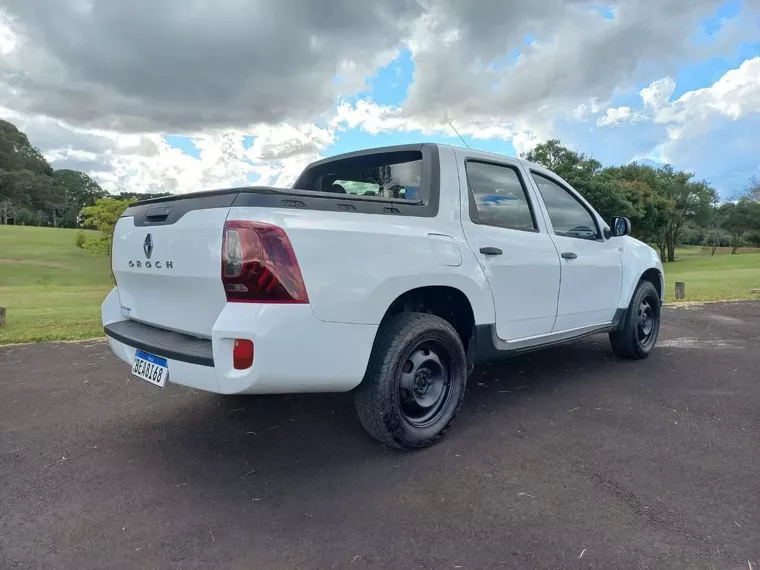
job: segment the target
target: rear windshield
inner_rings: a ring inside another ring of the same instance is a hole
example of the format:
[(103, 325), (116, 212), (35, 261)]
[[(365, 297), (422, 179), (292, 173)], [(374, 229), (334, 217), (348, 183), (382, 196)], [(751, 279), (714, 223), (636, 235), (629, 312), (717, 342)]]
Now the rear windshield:
[(312, 167), (306, 170), (296, 185), (296, 189), (360, 196), (380, 197), (416, 201), (426, 201), (429, 197), (424, 194), (422, 183), (422, 153), (418, 151), (397, 151), (399, 152), (376, 153), (336, 160)]

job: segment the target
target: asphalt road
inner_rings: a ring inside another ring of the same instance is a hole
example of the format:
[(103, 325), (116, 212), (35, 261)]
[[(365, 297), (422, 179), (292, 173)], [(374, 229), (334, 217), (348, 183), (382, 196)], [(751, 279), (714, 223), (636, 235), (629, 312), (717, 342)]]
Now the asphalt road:
[(363, 569), (597, 568), (601, 569), (680, 568), (760, 569), (760, 302), (666, 311), (660, 346), (646, 362), (617, 361), (603, 336), (475, 370), (461, 415), (443, 442), (423, 452), (405, 453), (385, 449), (363, 434), (347, 395), (276, 397), (223, 397), (171, 386), (161, 390), (135, 378), (99, 343), (44, 345), (0, 349), (0, 568), (112, 569), (117, 568)]

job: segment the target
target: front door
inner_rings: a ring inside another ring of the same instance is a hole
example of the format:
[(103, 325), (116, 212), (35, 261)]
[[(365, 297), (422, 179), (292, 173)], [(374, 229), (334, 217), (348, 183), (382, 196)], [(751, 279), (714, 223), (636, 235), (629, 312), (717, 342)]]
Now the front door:
[(531, 171), (531, 176), (540, 194), (553, 232), (552, 236), (561, 260), (561, 283), (557, 316), (553, 331), (559, 332), (612, 322), (616, 311), (621, 290), (622, 276), (621, 252), (618, 247), (618, 240), (608, 239), (602, 234), (598, 218), (584, 201), (569, 188), (565, 187), (560, 180), (547, 174)]
[(507, 342), (551, 333), (556, 316), (560, 281), (560, 261), (555, 247), (535, 203), (534, 192), (525, 184), (524, 173), (517, 163), (487, 161), (460, 154), (458, 158), (462, 195), (462, 221), (465, 235), (487, 277), (494, 298), (497, 336)]

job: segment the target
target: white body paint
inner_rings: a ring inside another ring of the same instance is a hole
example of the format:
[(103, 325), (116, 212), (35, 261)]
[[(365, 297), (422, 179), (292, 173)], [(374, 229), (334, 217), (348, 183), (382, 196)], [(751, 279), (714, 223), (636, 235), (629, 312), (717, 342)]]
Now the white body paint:
[[(394, 299), (419, 287), (444, 286), (460, 290), (469, 300), (476, 325), (493, 325), (503, 347), (582, 335), (590, 327), (612, 322), (617, 310), (627, 308), (639, 280), (647, 270), (657, 270), (662, 291), (662, 265), (654, 249), (628, 236), (594, 240), (555, 236), (550, 218), (530, 170), (552, 177), (575, 193), (568, 185), (541, 167), (498, 155), (439, 145), (439, 204), (435, 217), (398, 216), (276, 207), (219, 207), (189, 211), (173, 224), (137, 228), (132, 217), (121, 217), (115, 229), (112, 265), (117, 284), (102, 306), (104, 325), (130, 320), (212, 341), (214, 366), (202, 366), (168, 358), (169, 381), (217, 393), (268, 393), (348, 391), (362, 380), (379, 325)], [(308, 292), (309, 305), (228, 303), (221, 279), (222, 230), (226, 220), (262, 221), (281, 227), (290, 239)], [(464, 162), (469, 158), (519, 168), (534, 210), (537, 231), (522, 231), (472, 223)], [(240, 338), (254, 341), (255, 359), (251, 369), (240, 371), (232, 368), (232, 342)], [(136, 349), (123, 342), (109, 337), (114, 354), (130, 364)], [(144, 238), (150, 231), (154, 245), (151, 270), (145, 268)], [(504, 255), (487, 256), (480, 253), (480, 247), (499, 247)], [(601, 229), (609, 227), (580, 196), (576, 197), (589, 208)], [(567, 250), (578, 256), (570, 261), (559, 257)]]

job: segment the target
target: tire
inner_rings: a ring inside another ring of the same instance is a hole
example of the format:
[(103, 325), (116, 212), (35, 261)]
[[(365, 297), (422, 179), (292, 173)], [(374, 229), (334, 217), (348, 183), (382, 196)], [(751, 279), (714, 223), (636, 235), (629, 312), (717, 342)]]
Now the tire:
[(432, 445), (440, 439), (452, 424), (461, 406), (466, 388), (467, 362), (462, 342), (453, 326), (438, 316), (422, 313), (402, 313), (388, 318), (379, 329), (364, 379), (355, 392), (355, 406), (362, 425), (371, 436), (387, 445), (405, 450), (419, 449)]
[(652, 282), (641, 280), (637, 287), (619, 329), (609, 333), (610, 342), (614, 353), (619, 357), (637, 360), (647, 358), (655, 346), (659, 335), (661, 310), (660, 298)]

